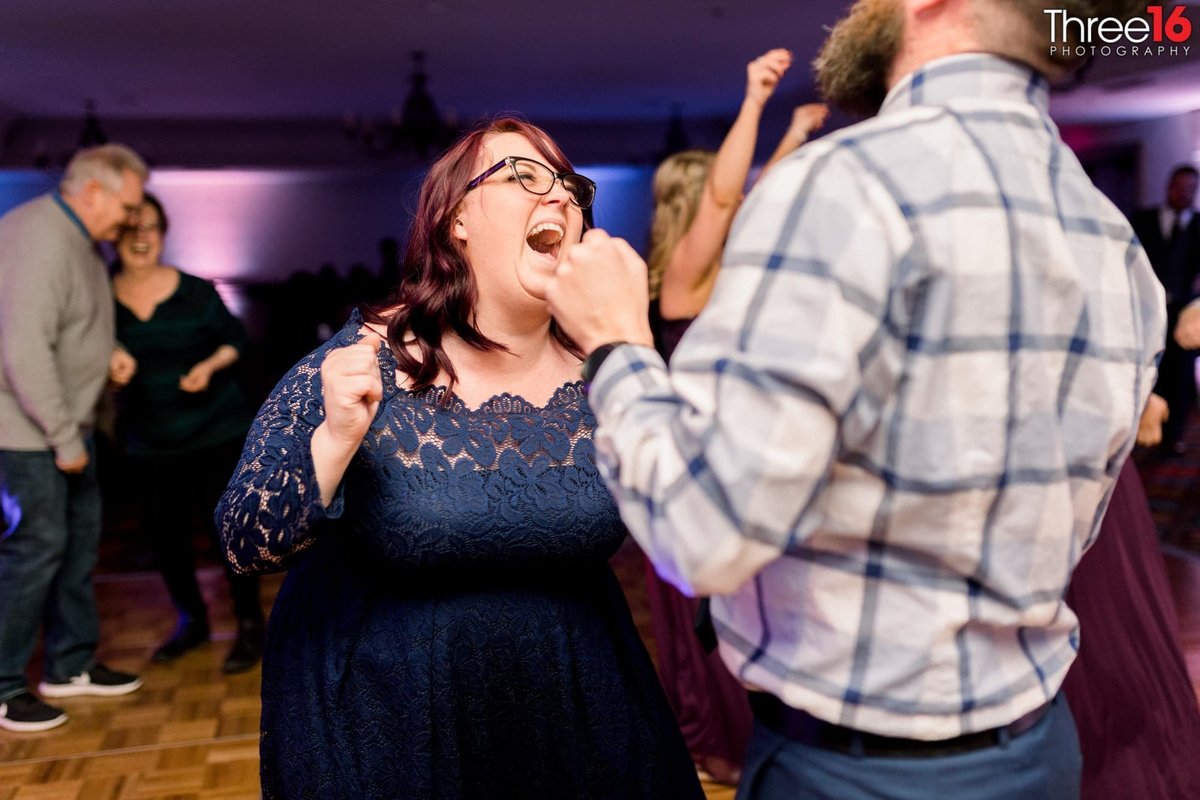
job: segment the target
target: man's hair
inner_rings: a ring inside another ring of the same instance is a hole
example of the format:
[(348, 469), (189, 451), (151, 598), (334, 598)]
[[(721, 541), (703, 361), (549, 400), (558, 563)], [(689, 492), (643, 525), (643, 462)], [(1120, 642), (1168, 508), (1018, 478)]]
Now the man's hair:
[[(977, 10), (986, 14), (986, 23), (979, 26), (982, 41), (996, 52), (1026, 62), (1052, 77), (1078, 67), (1085, 59), (1071, 53), (1070, 39), (1054, 55), (1050, 54), (1050, 32), (1051, 18), (1045, 11), (1050, 7), (1064, 9), (1069, 16), (1077, 18), (1104, 18), (1113, 17), (1124, 20), (1146, 12), (1146, 0), (1057, 0), (1053, 4), (1043, 0), (974, 0)], [(1073, 36), (1077, 32), (1070, 29), (1069, 34)]]
[(1189, 176), (1200, 178), (1200, 170), (1191, 164), (1184, 163), (1177, 166), (1172, 170), (1169, 180), (1173, 181), (1174, 180), (1181, 175), (1191, 175)]
[(123, 178), (122, 173), (126, 171), (132, 172), (144, 183), (148, 180), (149, 171), (145, 163), (132, 149), (120, 144), (107, 144), (78, 151), (68, 163), (60, 183), (60, 191), (64, 194), (74, 194), (82, 190), (88, 180), (94, 180), (113, 193), (120, 191)]
[(988, 0), (1013, 7), (1017, 10), (1039, 30), (1049, 30), (1049, 16), (1046, 12), (1048, 8), (1062, 8), (1072, 17), (1093, 17), (1104, 18), (1113, 17), (1124, 20), (1146, 12), (1147, 0), (1057, 0), (1053, 3), (1049, 3), (1044, 0)]
[(159, 225), (158, 230), (159, 234), (165, 236), (169, 227), (169, 222), (168, 217), (162, 204), (157, 196), (149, 192), (144, 192), (143, 197), (143, 205), (147, 205), (153, 208), (157, 213), (159, 220)]

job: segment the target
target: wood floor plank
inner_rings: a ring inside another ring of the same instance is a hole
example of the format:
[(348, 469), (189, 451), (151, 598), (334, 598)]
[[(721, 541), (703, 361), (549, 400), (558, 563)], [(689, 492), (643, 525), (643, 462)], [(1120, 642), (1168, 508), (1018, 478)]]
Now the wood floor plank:
[(119, 800), (122, 791), (127, 779), (124, 775), (114, 775), (109, 777), (88, 779), (83, 781), (79, 794), (80, 800)]
[(137, 775), (127, 782), (120, 795), (120, 800), (158, 800), (165, 797), (174, 797), (187, 794), (197, 794), (204, 786), (204, 766), (172, 769), (158, 769), (152, 772)]
[(80, 800), (82, 790), (84, 786), (84, 781), (80, 780), (60, 781), (35, 785), (26, 785), (18, 788), (14, 796), (14, 800)]
[(193, 720), (167, 723), (162, 726), (159, 737), (159, 742), (164, 744), (216, 738), (217, 720), (210, 718), (202, 718)]
[(159, 759), (159, 754), (153, 750), (129, 752), (118, 752), (100, 756), (79, 759), (83, 766), (81, 776), (88, 779), (110, 777), (119, 777), (137, 774), (154, 769)]

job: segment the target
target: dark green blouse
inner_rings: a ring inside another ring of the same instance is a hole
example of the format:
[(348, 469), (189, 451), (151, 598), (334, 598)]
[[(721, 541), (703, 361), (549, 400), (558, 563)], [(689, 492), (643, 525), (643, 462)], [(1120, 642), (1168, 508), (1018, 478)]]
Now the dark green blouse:
[(211, 356), (220, 345), (228, 344), (243, 353), (248, 339), (240, 322), (228, 311), (211, 283), (180, 271), (180, 284), (173, 294), (157, 306), (149, 319), (144, 322), (122, 303), (116, 302), (116, 337), (138, 362), (137, 374), (119, 394), (119, 425), (129, 454), (144, 455), (187, 452), (244, 438), (250, 423), (250, 410), (231, 368), (215, 371), (206, 392), (186, 393), (179, 386), (179, 380), (197, 363)]

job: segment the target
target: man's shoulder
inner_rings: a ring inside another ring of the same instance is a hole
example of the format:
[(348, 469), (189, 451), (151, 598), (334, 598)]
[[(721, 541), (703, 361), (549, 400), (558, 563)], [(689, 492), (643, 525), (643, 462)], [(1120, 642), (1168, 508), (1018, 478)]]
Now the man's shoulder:
[(891, 173), (901, 175), (913, 170), (928, 171), (931, 163), (939, 158), (952, 159), (950, 151), (937, 147), (937, 142), (944, 138), (937, 133), (937, 127), (951, 119), (947, 109), (936, 106), (914, 106), (870, 118), (839, 129), (799, 149), (793, 156), (807, 161), (811, 165), (819, 161), (825, 169), (883, 178)]
[(52, 195), (47, 194), (32, 199), (12, 209), (0, 218), (0, 263), (12, 268), (16, 265), (36, 263), (39, 270), (64, 268), (84, 258), (98, 258), (91, 244), (80, 235), (74, 224), (58, 206)]
[(947, 107), (932, 105), (919, 105), (889, 111), (836, 130), (823, 139), (836, 146), (852, 148), (880, 140), (886, 142), (907, 140), (917, 142), (926, 134), (920, 126), (952, 119), (950, 111)]
[(14, 222), (25, 222), (46, 216), (48, 211), (55, 208), (54, 196), (50, 194), (42, 194), (13, 207), (0, 216), (0, 224), (8, 225)]
[(773, 168), (762, 182), (775, 186), (775, 191), (787, 195), (802, 179), (814, 178), (812, 190), (822, 196), (844, 193), (850, 180), (863, 191), (871, 190), (877, 201), (886, 195), (898, 199), (894, 187), (904, 184), (913, 172), (929, 172), (932, 159), (951, 156), (929, 146), (925, 132), (913, 128), (927, 122), (935, 123), (945, 112), (935, 107), (914, 107), (870, 118), (839, 129), (801, 147)]
[(808, 143), (787, 156), (773, 171), (802, 170), (807, 171), (818, 167), (823, 171), (859, 171), (869, 166), (870, 158), (863, 145), (881, 138), (910, 138), (901, 128), (894, 125), (889, 121), (874, 117), (839, 129)]
[(73, 232), (73, 224), (56, 202), (52, 194), (44, 194), (27, 201), (11, 209), (0, 217), (0, 236), (9, 241), (35, 238), (44, 241), (43, 237), (58, 232)]

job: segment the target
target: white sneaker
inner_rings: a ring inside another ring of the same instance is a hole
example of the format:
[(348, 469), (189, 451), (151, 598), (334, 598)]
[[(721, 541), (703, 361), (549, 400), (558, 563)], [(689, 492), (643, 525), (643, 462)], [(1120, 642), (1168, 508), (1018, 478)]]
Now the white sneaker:
[(43, 696), (57, 698), (77, 696), (117, 696), (127, 694), (137, 690), (144, 684), (136, 675), (114, 671), (98, 663), (88, 670), (63, 682), (56, 682), (44, 680), (38, 686), (39, 691)]
[(37, 732), (51, 729), (63, 724), (68, 720), (67, 714), (62, 710), (45, 703), (27, 690), (0, 703), (0, 728), (16, 732)]

